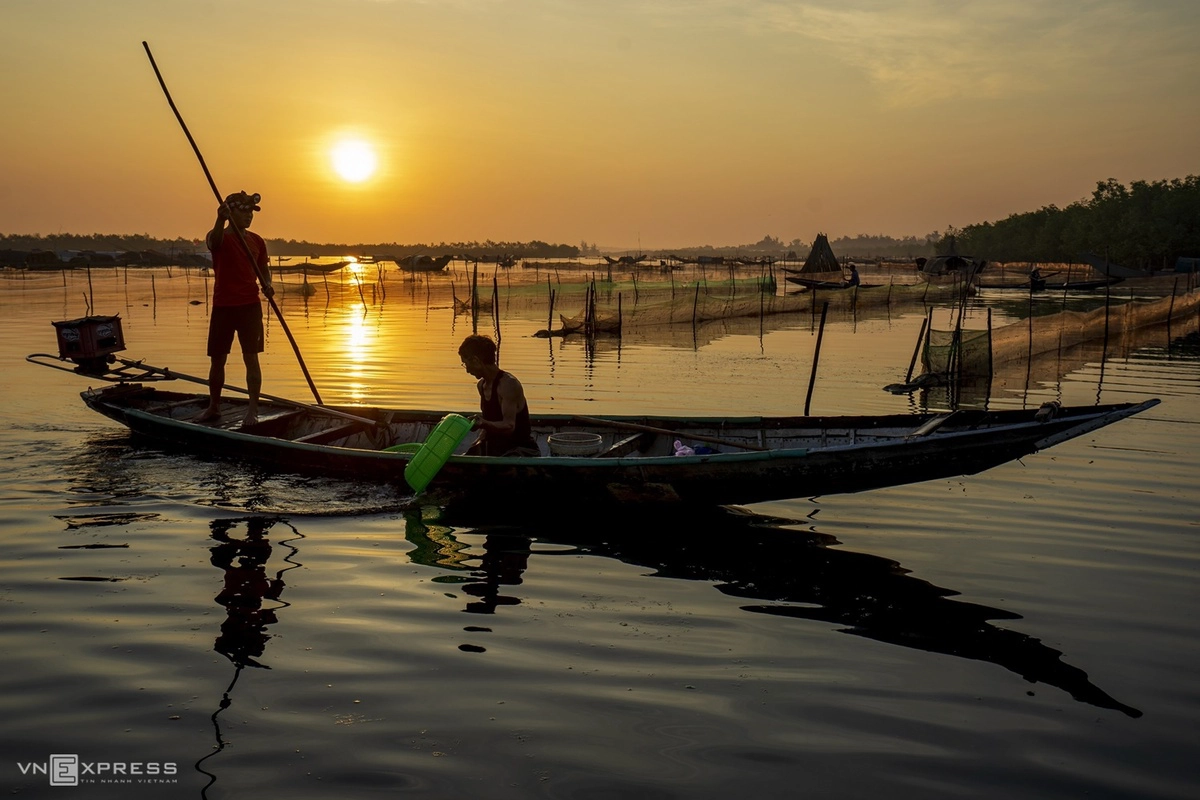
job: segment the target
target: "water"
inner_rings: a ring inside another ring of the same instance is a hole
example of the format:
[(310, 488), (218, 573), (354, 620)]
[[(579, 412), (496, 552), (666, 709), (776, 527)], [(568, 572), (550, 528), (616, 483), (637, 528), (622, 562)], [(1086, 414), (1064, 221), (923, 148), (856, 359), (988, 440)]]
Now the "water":
[[(1127, 354), (1071, 365), (1068, 373), (1003, 390), (993, 407), (1163, 399), (1151, 412), (984, 474), (854, 495), (798, 498), (753, 506), (755, 516), (710, 510), (673, 519), (538, 515), (485, 528), (458, 528), (395, 487), (262, 474), (250, 468), (133, 446), (119, 428), (85, 409), (76, 396), (88, 380), (24, 364), (27, 353), (55, 351), (51, 321), (83, 315), (86, 276), (50, 274), (0, 283), (0, 352), (5, 360), (0, 618), (7, 644), (0, 656), (4, 788), (37, 798), (57, 791), (37, 769), (54, 754), (77, 755), (86, 780), (107, 780), (118, 763), (135, 784), (82, 783), (77, 797), (387, 797), (587, 798), (860, 797), (1193, 797), (1196, 785), (1198, 511), (1195, 486), (1200, 360), (1194, 326)], [(537, 411), (586, 413), (796, 413), (802, 409), (816, 336), (810, 318), (724, 323), (597, 346), (531, 338), (546, 310), (511, 302), (500, 310), (504, 366), (521, 377)], [(410, 284), (389, 273), (380, 287), (282, 295), (284, 311), (325, 401), (469, 410), (476, 395), (454, 352), (471, 321), (452, 312), (447, 283), (464, 296), (462, 273)], [(885, 315), (831, 318), (825, 333), (812, 413), (886, 413), (939, 402), (880, 391), (903, 377), (924, 309), (898, 308)], [(122, 314), (129, 356), (194, 375), (204, 375), (205, 285), (201, 276), (105, 270), (91, 276), (96, 312)], [(307, 388), (275, 320), (264, 359), (267, 392), (306, 400)]]

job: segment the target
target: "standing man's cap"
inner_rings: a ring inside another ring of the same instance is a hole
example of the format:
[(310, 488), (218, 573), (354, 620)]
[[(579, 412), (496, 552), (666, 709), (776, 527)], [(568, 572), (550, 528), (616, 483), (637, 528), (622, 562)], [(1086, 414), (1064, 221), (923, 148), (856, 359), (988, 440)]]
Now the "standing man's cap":
[(225, 200), (225, 204), (232, 209), (246, 211), (257, 211), (261, 210), (258, 204), (262, 197), (258, 193), (248, 194), (242, 191), (228, 195)]

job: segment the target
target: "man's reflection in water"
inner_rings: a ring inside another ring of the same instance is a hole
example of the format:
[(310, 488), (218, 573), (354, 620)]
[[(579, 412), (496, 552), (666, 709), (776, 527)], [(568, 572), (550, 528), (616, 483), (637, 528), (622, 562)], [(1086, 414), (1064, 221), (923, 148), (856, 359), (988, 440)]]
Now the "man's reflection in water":
[(519, 598), (500, 594), (501, 586), (519, 586), (522, 582), (522, 574), (527, 569), (530, 553), (531, 537), (515, 534), (488, 534), (483, 545), (484, 554), (481, 558), (479, 570), (472, 570), (472, 576), (481, 580), (470, 582), (463, 585), (463, 591), (467, 594), (480, 599), (476, 602), (468, 602), (465, 609), (468, 613), (493, 614), (497, 606), (520, 604)]
[[(222, 696), (217, 709), (211, 716), (215, 737), (214, 749), (196, 762), (195, 769), (210, 778), (201, 791), (201, 797), (206, 798), (208, 789), (216, 782), (216, 775), (205, 769), (204, 762), (221, 752), (228, 743), (221, 734), (219, 715), (232, 704), (231, 694), (244, 667), (271, 668), (255, 660), (263, 655), (266, 643), (271, 637), (266, 628), (277, 621), (276, 609), (288, 606), (280, 597), (284, 587), (283, 573), (302, 565), (291, 559), (299, 552), (290, 542), (304, 537), (294, 527), (278, 518), (251, 517), (245, 520), (246, 532), (243, 538), (232, 536), (231, 532), (244, 521), (239, 519), (214, 520), (210, 525), (211, 537), (219, 543), (211, 548), (210, 563), (224, 571), (224, 586), (214, 600), (228, 611), (213, 648), (235, 664), (234, 676)], [(286, 565), (277, 570), (273, 578), (268, 578), (266, 567), (274, 549), (266, 534), (277, 524), (282, 524), (292, 536), (276, 543), (290, 551), (283, 559)], [(265, 600), (277, 601), (278, 605), (263, 609)]]
[(266, 564), (272, 554), (272, 546), (266, 534), (277, 520), (255, 517), (246, 521), (245, 538), (234, 538), (229, 532), (239, 524), (239, 520), (216, 520), (211, 523), (211, 537), (221, 543), (211, 548), (210, 563), (224, 570), (224, 587), (214, 600), (227, 609), (227, 616), (213, 649), (229, 658), (235, 665), (269, 668), (255, 660), (263, 655), (266, 642), (271, 638), (266, 627), (278, 621), (274, 607), (263, 609), (263, 600), (279, 600), (284, 586), (281, 569), (274, 578), (267, 578)]

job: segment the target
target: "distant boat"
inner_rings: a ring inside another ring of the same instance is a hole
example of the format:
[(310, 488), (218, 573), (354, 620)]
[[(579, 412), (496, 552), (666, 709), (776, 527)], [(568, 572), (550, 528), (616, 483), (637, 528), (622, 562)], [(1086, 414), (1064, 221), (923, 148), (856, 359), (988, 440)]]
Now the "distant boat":
[(645, 254), (640, 254), (636, 256), (625, 255), (614, 259), (608, 255), (603, 256), (607, 264), (615, 266), (630, 266), (638, 264), (649, 257)]
[(811, 289), (841, 289), (851, 285), (830, 246), (826, 234), (818, 233), (812, 247), (803, 265), (798, 269), (782, 268), (787, 282)]
[(917, 258), (918, 275), (923, 281), (934, 284), (961, 283), (972, 285), (988, 263), (984, 260), (952, 253), (947, 255), (936, 256), (930, 259)]
[(1052, 282), (1044, 278), (1040, 279), (1031, 279), (1014, 283), (999, 283), (981, 282), (976, 285), (981, 289), (998, 290), (1050, 291), (1087, 291), (1122, 282), (1123, 278), (1111, 277), (1096, 279)]
[(948, 253), (930, 258), (921, 257), (916, 259), (918, 275), (923, 281), (936, 284), (957, 283), (961, 282), (968, 286), (972, 285), (988, 263), (985, 260), (957, 253), (955, 236), (948, 236)]
[(420, 272), (431, 272), (444, 270), (453, 257), (452, 255), (445, 255), (434, 257), (422, 254), (397, 258), (396, 262), (400, 269), (407, 271)]
[(302, 274), (311, 275), (328, 274), (342, 269), (353, 262), (345, 261), (340, 261), (329, 264), (316, 264), (305, 261), (304, 263), (296, 265), (276, 266), (271, 268), (271, 272), (279, 274)]

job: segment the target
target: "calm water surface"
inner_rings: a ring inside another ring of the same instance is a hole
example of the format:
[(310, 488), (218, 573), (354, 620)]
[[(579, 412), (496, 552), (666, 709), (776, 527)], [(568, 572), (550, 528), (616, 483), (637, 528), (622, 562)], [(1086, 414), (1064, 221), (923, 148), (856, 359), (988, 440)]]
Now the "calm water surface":
[[(1135, 347), (1083, 354), (1053, 372), (1011, 376), (993, 394), (993, 408), (1163, 398), (1149, 413), (982, 475), (859, 494), (783, 500), (736, 513), (712, 510), (668, 519), (539, 515), (466, 529), (415, 503), (402, 489), (279, 475), (132, 446), (121, 429), (82, 407), (77, 394), (89, 381), (23, 363), (25, 354), (55, 351), (51, 320), (82, 316), (89, 291), (98, 313), (121, 313), (129, 357), (203, 376), (207, 284), (194, 272), (94, 270), (90, 290), (84, 273), (6, 276), (0, 284), (0, 354), (4, 358), (0, 577), (2, 785), (19, 796), (100, 798), (235, 797), (723, 798), (728, 797), (1195, 797), (1200, 694), (1197, 594), (1200, 536), (1195, 489), (1200, 411), (1200, 347), (1194, 329), (1153, 332)], [(781, 414), (802, 412), (816, 337), (810, 314), (631, 333), (620, 346), (533, 338), (546, 321), (545, 294), (510, 292), (500, 275), (502, 364), (522, 378), (534, 408), (550, 412)], [(393, 271), (362, 286), (316, 281), (307, 305), (295, 289), (281, 295), (284, 311), (326, 402), (469, 410), (477, 398), (454, 352), (471, 319), (453, 314), (449, 284), (466, 296), (462, 271), (407, 283)], [(880, 391), (904, 376), (925, 308), (900, 306), (852, 315), (832, 312), (824, 336), (812, 413), (900, 413), (942, 401)], [(103, 763), (174, 765), (171, 782), (53, 788), (38, 770), (55, 754), (74, 755), (93, 772)], [(277, 322), (270, 323), (265, 391), (307, 401), (307, 388)], [(1020, 313), (995, 303), (996, 325)]]

